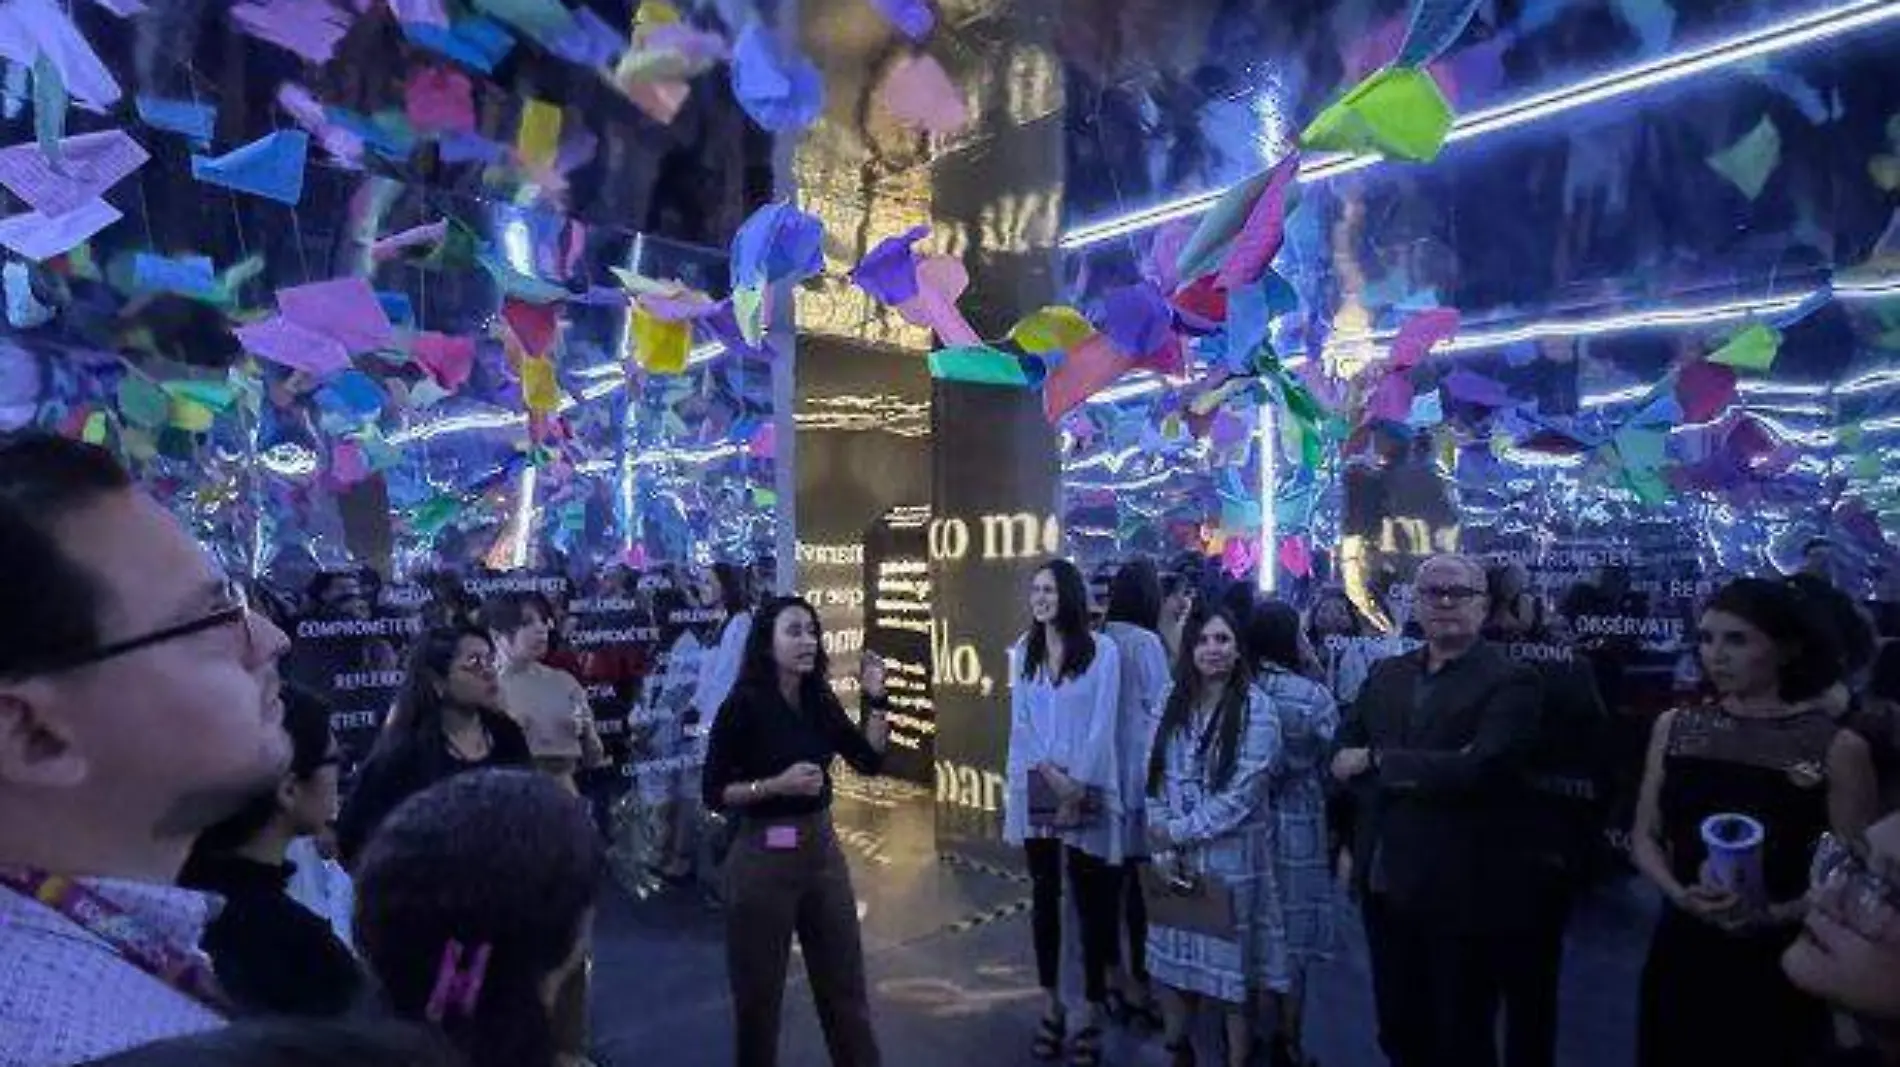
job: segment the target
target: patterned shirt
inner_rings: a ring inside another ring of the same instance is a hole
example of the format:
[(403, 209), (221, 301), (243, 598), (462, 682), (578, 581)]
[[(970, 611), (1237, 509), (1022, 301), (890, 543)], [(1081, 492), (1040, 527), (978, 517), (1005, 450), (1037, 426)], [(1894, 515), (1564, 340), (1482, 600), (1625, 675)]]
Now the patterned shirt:
[[(0, 1067), (66, 1067), (159, 1040), (219, 1028), (225, 1022), (215, 1011), (123, 958), (106, 941), (34, 899), (0, 887)], [(82, 884), (117, 906), (163, 941), (194, 951), (217, 904), (217, 897), (171, 886), (88, 878)]]

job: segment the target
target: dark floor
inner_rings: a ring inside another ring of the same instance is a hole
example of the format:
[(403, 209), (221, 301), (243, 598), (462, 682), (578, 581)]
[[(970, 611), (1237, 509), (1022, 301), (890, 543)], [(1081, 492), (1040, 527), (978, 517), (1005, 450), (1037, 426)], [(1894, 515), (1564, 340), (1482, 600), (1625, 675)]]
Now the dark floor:
[[(1027, 1045), (1041, 1004), (1029, 948), (1026, 883), (1014, 875), (943, 862), (935, 849), (931, 800), (922, 790), (882, 783), (872, 795), (847, 785), (835, 816), (853, 867), (879, 1030), (887, 1063), (897, 1067), (1010, 1067), (1034, 1064)], [(602, 909), (597, 928), (593, 1019), (597, 1059), (604, 1066), (729, 1067), (732, 1053), (720, 918), (696, 898), (677, 891), (637, 902), (616, 889)], [(1618, 1067), (1630, 1063), (1637, 976), (1654, 909), (1647, 897), (1620, 882), (1585, 903), (1572, 928), (1565, 973), (1560, 1063), (1566, 1067)], [(1353, 922), (1353, 944), (1343, 959), (1315, 971), (1309, 1003), (1308, 1048), (1325, 1067), (1378, 1067), (1364, 951)], [(826, 1058), (804, 981), (796, 965), (787, 998), (782, 1067), (825, 1067)], [(1165, 1063), (1158, 1041), (1118, 1036), (1107, 1060), (1112, 1064)]]

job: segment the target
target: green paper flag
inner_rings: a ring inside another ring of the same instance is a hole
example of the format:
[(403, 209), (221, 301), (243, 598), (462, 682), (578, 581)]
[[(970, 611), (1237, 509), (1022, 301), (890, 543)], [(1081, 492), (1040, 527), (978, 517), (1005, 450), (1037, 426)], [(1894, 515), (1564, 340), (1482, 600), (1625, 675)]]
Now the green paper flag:
[(431, 536), (438, 533), (459, 516), (463, 505), (457, 497), (449, 494), (439, 494), (425, 501), (414, 510), (410, 517), (410, 528), (416, 532)]
[(104, 412), (94, 411), (89, 413), (83, 425), (80, 438), (88, 444), (103, 445), (107, 436), (108, 426), (106, 417)]
[(1777, 357), (1782, 338), (1778, 330), (1760, 323), (1750, 326), (1736, 334), (1720, 348), (1707, 357), (1709, 362), (1727, 365), (1738, 369), (1762, 372), (1771, 368)]
[(195, 403), (219, 413), (227, 412), (235, 402), (236, 396), (235, 390), (229, 382), (180, 380), (162, 383), (161, 388), (171, 397)]
[(754, 486), (753, 491), (753, 501), (756, 506), (764, 508), (776, 507), (778, 503), (778, 496), (775, 490), (768, 489), (762, 486)]
[(128, 424), (145, 429), (152, 429), (164, 426), (170, 420), (171, 398), (162, 388), (135, 373), (129, 373), (120, 381), (117, 391), (117, 402), (121, 414)]
[(70, 97), (58, 69), (46, 53), (41, 51), (32, 64), (34, 123), (37, 142), (53, 172), (65, 174), (65, 164), (59, 143), (65, 135)]
[(1028, 387), (1029, 381), (1016, 356), (983, 346), (964, 346), (934, 351), (927, 357), (932, 378), (978, 384), (1021, 387)]
[(1301, 133), (1300, 142), (1304, 149), (1358, 154), (1375, 153), (1391, 158), (1427, 163), (1437, 156), (1454, 120), (1453, 110), (1432, 78), (1422, 70), (1407, 68), (1386, 68), (1374, 73), (1325, 110)]
[(1707, 164), (1733, 184), (1751, 201), (1758, 198), (1780, 162), (1781, 140), (1778, 129), (1771, 119), (1764, 116), (1752, 130), (1732, 145), (1708, 157)]

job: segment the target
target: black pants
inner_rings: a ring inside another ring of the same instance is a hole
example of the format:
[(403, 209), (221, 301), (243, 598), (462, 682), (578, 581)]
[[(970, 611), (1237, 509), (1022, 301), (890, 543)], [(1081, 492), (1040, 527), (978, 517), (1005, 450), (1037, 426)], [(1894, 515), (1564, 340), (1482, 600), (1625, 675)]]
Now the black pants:
[[(773, 1067), (777, 1063), (781, 1009), (794, 934), (803, 950), (805, 967), (833, 1067), (879, 1067), (881, 1058), (871, 1020), (855, 898), (846, 864), (827, 812), (768, 820), (742, 819), (726, 862), (727, 959), (736, 1020), (738, 1067)], [(797, 838), (794, 848), (767, 848), (767, 832), (772, 828), (790, 828)]]
[(1534, 923), (1521, 937), (1505, 942), (1500, 974), (1503, 988), (1504, 1031), (1504, 1062), (1507, 1067), (1553, 1067), (1557, 1040), (1559, 992), (1565, 934), (1574, 901), (1574, 891), (1553, 872), (1549, 884), (1538, 887)]
[(1120, 955), (1121, 933), (1126, 934), (1128, 948), (1127, 971), (1137, 981), (1145, 984), (1149, 978), (1146, 963), (1146, 940), (1148, 929), (1148, 916), (1140, 880), (1141, 868), (1149, 862), (1146, 858), (1133, 858), (1117, 869), (1121, 875), (1119, 892), (1121, 896), (1123, 926), (1111, 941), (1112, 954), (1109, 963), (1111, 968), (1118, 966), (1123, 962)]
[(1119, 918), (1122, 869), (1054, 839), (1029, 839), (1024, 846), (1032, 884), (1032, 926), (1040, 986), (1046, 990), (1058, 990), (1065, 858), (1069, 878), (1075, 887), (1076, 909), (1080, 913), (1085, 997), (1091, 1004), (1101, 1004), (1106, 997), (1106, 975), (1112, 959)]
[(1392, 1067), (1497, 1067), (1495, 1028), (1501, 997), (1499, 969), (1503, 938), (1447, 932), (1432, 919), (1403, 912), (1375, 894), (1365, 902), (1364, 912), (1381, 1046)]

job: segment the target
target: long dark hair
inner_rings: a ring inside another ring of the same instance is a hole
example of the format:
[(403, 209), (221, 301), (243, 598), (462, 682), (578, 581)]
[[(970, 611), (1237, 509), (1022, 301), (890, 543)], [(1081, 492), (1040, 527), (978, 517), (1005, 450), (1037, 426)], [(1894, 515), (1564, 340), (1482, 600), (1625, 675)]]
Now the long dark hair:
[(1792, 702), (1808, 700), (1823, 693), (1842, 679), (1842, 659), (1834, 647), (1834, 636), (1822, 606), (1802, 594), (1797, 587), (1784, 580), (1740, 578), (1719, 589), (1704, 607), (1704, 612), (1718, 611), (1740, 618), (1767, 636), (1783, 658), (1778, 671), (1778, 688), (1781, 699)]
[(1276, 599), (1263, 599), (1256, 604), (1248, 622), (1246, 638), (1247, 657), (1255, 664), (1266, 663), (1289, 671), (1298, 672), (1303, 668), (1300, 646), (1301, 621), (1298, 611), (1286, 602)]
[(729, 619), (747, 610), (748, 602), (747, 576), (744, 570), (731, 563), (720, 562), (712, 565), (711, 573), (719, 587), (720, 606), (727, 614)]
[(404, 678), (389, 720), (377, 740), (372, 757), (386, 752), (439, 743), (443, 707), (447, 704), (446, 685), (457, 648), (464, 639), (478, 640), (493, 652), (493, 640), (489, 633), (478, 627), (457, 625), (431, 629), (418, 639), (410, 653)]
[(1146, 558), (1137, 558), (1126, 563), (1117, 570), (1109, 583), (1105, 621), (1126, 623), (1158, 633), (1162, 599), (1162, 589), (1158, 569), (1153, 561)]
[(1349, 621), (1350, 631), (1349, 636), (1356, 637), (1365, 636), (1370, 627), (1368, 622), (1343, 588), (1330, 587), (1321, 591), (1315, 598), (1307, 613), (1307, 632), (1309, 643), (1317, 650), (1323, 647), (1325, 636), (1319, 631), (1317, 623), (1320, 606), (1330, 601), (1337, 601), (1344, 606)]
[[(1061, 676), (1051, 679), (1056, 682), (1082, 676), (1095, 657), (1095, 643), (1090, 631), (1087, 589), (1080, 571), (1072, 562), (1056, 557), (1047, 562), (1034, 573), (1048, 572), (1055, 582), (1057, 593), (1057, 609), (1053, 624), (1062, 638), (1064, 657)], [(1032, 680), (1038, 670), (1048, 667), (1049, 650), (1044, 625), (1032, 621), (1027, 633), (1021, 677)]]
[(734, 692), (761, 693), (777, 692), (778, 670), (774, 656), (774, 636), (778, 617), (788, 610), (804, 610), (810, 618), (817, 645), (813, 668), (800, 682), (800, 706), (807, 710), (815, 709), (826, 703), (837, 703), (828, 681), (829, 660), (823, 645), (822, 625), (814, 608), (801, 596), (780, 596), (769, 600), (759, 608), (745, 643), (740, 669), (734, 688)]
[(585, 806), (544, 775), (534, 771), (480, 770), (454, 776), (408, 799), (389, 816), (366, 847), (356, 873), (355, 938), (397, 1016), (423, 1020), (450, 944), (462, 945), (461, 970), (469, 970), (474, 954), (488, 950), (479, 991), (468, 1011), (450, 1004), (438, 1026), (474, 1067), (552, 1067), (557, 1053), (555, 1032), (541, 990), (548, 977), (572, 959), (594, 901), (604, 857)]
[(1210, 786), (1220, 790), (1231, 780), (1236, 766), (1240, 741), (1245, 729), (1253, 675), (1241, 637), (1241, 631), (1232, 614), (1221, 607), (1199, 610), (1187, 622), (1174, 668), (1173, 685), (1163, 709), (1150, 755), (1147, 790), (1149, 795), (1158, 795), (1165, 775), (1167, 746), (1177, 734), (1187, 734), (1203, 681), (1194, 663), (1194, 652), (1206, 627), (1216, 619), (1225, 623), (1236, 638), (1236, 658), (1211, 725), (1199, 740), (1204, 754), (1213, 745), (1213, 773)]
[[(325, 764), (332, 744), (331, 705), (318, 695), (299, 686), (285, 685), (283, 689), (284, 708), (283, 726), (291, 742), (291, 759), (287, 774), (301, 781), (308, 779)], [(191, 858), (232, 851), (250, 841), (269, 824), (279, 811), (278, 782), (274, 781), (239, 811), (203, 832), (194, 843)]]

